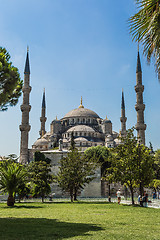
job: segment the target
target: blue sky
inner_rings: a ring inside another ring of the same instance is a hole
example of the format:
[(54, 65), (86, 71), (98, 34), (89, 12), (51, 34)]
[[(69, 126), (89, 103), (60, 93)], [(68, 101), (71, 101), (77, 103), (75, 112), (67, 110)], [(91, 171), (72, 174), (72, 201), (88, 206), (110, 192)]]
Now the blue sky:
[[(88, 108), (96, 112), (100, 117), (104, 118), (107, 116), (113, 122), (113, 130), (120, 132), (120, 116), (121, 94), (122, 88), (124, 89), (127, 121), (127, 128), (134, 126), (136, 122), (136, 112), (134, 107), (136, 102), (136, 95), (134, 89), (136, 82), (136, 71), (137, 45), (133, 43), (129, 34), (127, 20), (136, 10), (134, 0), (117, 0), (113, 1), (101, 0), (7, 0), (0, 0), (1, 11), (0, 18), (0, 45), (6, 48), (9, 52), (14, 66), (18, 67), (22, 80), (23, 76), (27, 45), (29, 45), (29, 50), (31, 74), (31, 83), (32, 88), (30, 102), (32, 108), (30, 114), (30, 118), (31, 130), (29, 134), (29, 148), (34, 143), (39, 136), (40, 124), (39, 117), (40, 117), (43, 89), (45, 86), (46, 92), (47, 117), (46, 130), (49, 131), (51, 121), (57, 117), (60, 119), (69, 111), (79, 106), (81, 95), (83, 98), (83, 105)], [(143, 83), (145, 87), (144, 98), (144, 103), (146, 104), (145, 117), (145, 123), (147, 124), (146, 137), (146, 144), (149, 145), (149, 141), (152, 142), (154, 149), (160, 148), (159, 138), (160, 134), (160, 85), (156, 77), (154, 70), (154, 64), (148, 66), (145, 58), (142, 54), (142, 49), (140, 45), (140, 50), (143, 75)], [(20, 135), (19, 126), (21, 122), (21, 115), (20, 106), (22, 103), (22, 96), (16, 107), (11, 107), (5, 112), (1, 112), (0, 137), (0, 155), (7, 155), (13, 153), (19, 155)]]

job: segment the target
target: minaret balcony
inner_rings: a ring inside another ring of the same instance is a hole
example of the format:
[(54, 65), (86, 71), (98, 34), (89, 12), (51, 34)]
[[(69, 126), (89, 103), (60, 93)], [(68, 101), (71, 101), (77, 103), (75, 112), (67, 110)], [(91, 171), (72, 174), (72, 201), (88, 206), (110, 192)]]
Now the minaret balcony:
[(30, 87), (32, 86), (23, 86), (22, 90), (23, 94), (24, 92), (29, 94), (30, 93), (32, 88)]
[(21, 106), (21, 111), (24, 112), (24, 111), (29, 112), (31, 109), (31, 105), (23, 104)]
[(138, 102), (135, 106), (136, 111), (140, 111), (138, 110), (144, 111), (145, 109), (145, 104), (138, 104)]
[(126, 122), (127, 121), (127, 117), (120, 117), (120, 121), (122, 122)]
[(42, 122), (46, 122), (47, 118), (45, 117), (40, 117), (40, 121)]
[(28, 125), (21, 124), (19, 127), (20, 131), (24, 131), (29, 132), (31, 128), (31, 126), (27, 124)]
[(144, 90), (144, 85), (138, 84), (135, 86), (135, 89), (136, 93), (141, 92), (145, 91)]
[(137, 123), (135, 126), (135, 128), (137, 131), (140, 130), (146, 130), (146, 124), (142, 123)]

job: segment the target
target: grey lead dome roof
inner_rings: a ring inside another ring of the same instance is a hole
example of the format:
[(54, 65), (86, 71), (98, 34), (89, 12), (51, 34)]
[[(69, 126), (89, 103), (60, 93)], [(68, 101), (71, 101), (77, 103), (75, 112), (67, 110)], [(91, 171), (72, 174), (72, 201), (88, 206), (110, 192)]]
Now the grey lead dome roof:
[(96, 131), (94, 129), (88, 126), (84, 125), (78, 125), (70, 128), (66, 131), (67, 133), (76, 131), (77, 132), (83, 132), (81, 131), (86, 132), (90, 132), (94, 133)]
[(89, 117), (96, 118), (100, 118), (95, 112), (89, 109), (83, 108), (78, 108), (76, 109), (75, 109), (67, 113), (63, 118), (78, 117)]

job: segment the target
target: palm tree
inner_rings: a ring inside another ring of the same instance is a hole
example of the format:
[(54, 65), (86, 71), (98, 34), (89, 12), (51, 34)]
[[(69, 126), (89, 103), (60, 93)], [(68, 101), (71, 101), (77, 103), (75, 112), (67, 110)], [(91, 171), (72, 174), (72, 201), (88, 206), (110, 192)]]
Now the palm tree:
[(6, 161), (4, 162), (2, 162), (0, 166), (0, 189), (3, 193), (7, 193), (9, 194), (7, 202), (8, 207), (9, 206), (14, 206), (14, 202), (15, 202), (14, 196), (20, 185), (21, 183), (26, 181), (26, 171), (25, 171), (23, 166), (17, 163), (8, 161), (8, 165)]
[(130, 32), (132, 36), (132, 40), (142, 43), (143, 47), (143, 51), (147, 59), (149, 64), (151, 60), (152, 55), (155, 59), (155, 65), (159, 80), (160, 80), (160, 0), (136, 0), (137, 7), (139, 10), (135, 15), (131, 16), (129, 20)]

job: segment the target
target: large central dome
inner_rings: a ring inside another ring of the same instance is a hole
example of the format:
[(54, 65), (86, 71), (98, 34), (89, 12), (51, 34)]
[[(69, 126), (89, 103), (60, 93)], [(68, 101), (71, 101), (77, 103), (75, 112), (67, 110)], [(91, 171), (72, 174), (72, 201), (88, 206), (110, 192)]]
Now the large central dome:
[(87, 117), (91, 118), (89, 117), (94, 118), (99, 118), (99, 116), (93, 111), (89, 109), (85, 108), (84, 107), (82, 103), (82, 96), (81, 99), (81, 103), (79, 107), (79, 108), (74, 109), (67, 113), (63, 118), (67, 118), (78, 117), (85, 117), (89, 118)]
[(99, 116), (93, 111), (89, 109), (83, 108), (76, 108), (78, 109), (74, 109), (67, 113), (63, 118), (79, 117), (88, 117), (95, 118), (99, 118)]

